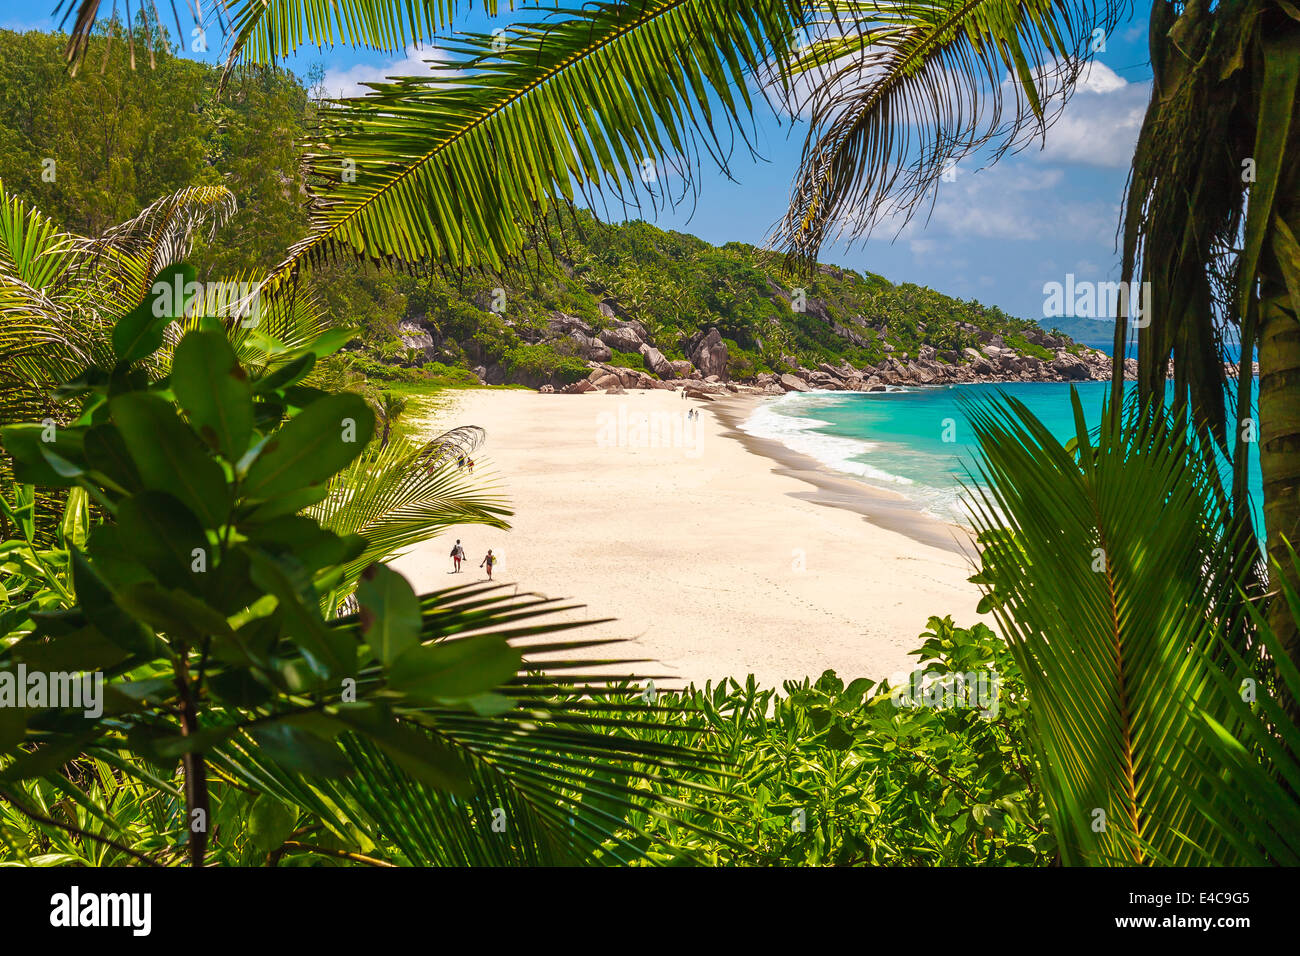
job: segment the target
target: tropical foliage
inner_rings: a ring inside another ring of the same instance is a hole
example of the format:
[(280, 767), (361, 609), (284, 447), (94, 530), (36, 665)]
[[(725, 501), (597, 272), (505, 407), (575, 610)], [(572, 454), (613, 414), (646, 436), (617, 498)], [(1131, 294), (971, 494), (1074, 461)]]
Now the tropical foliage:
[[(607, 642), (549, 640), (572, 623), (536, 622), (554, 603), (473, 585), (419, 598), (397, 573), (372, 560), (448, 520), (447, 511), (393, 507), (392, 496), (455, 503), (454, 520), (500, 523), (501, 509), (461, 494), (451, 458), (430, 458), (415, 486), (387, 487), (354, 470), (376, 424), (361, 396), (320, 391), (302, 383), (317, 358), (341, 341), (330, 333), (259, 368), (241, 363), (219, 317), (205, 316), (179, 339), (166, 377), (152, 377), (149, 362), (175, 320), (202, 306), (174, 290), (191, 288), (193, 269), (168, 265), (141, 304), (111, 324), (112, 368), (87, 367), (62, 393), (81, 402), (74, 422), (5, 425), (0, 434), (19, 483), (69, 489), (56, 549), (35, 543), (31, 488), (21, 488), (4, 512), (21, 536), (3, 545), (6, 637), (0, 667), (10, 695), (28, 672), (99, 675), (104, 684), (74, 677), (79, 700), (36, 698), (5, 701), (0, 794), (31, 824), (68, 833), (143, 862), (169, 863), (169, 846), (183, 845), (191, 864), (202, 865), (224, 820), (232, 862), (285, 845), (303, 811), (328, 838), (287, 848), (362, 860), (382, 832), (389, 854), (405, 862), (600, 862), (640, 855), (612, 824), (644, 798), (628, 783), (712, 758), (672, 745), (615, 739), (599, 728), (571, 729), (591, 704), (569, 699), (585, 668), (610, 662), (572, 654)], [(128, 778), (145, 788), (122, 799), (154, 821), (157, 855), (128, 846), (132, 824), (110, 815)], [(50, 816), (51, 786), (95, 819), (92, 827)], [(397, 779), (427, 812), (404, 826), (391, 787)], [(334, 614), (354, 589), (358, 613)], [(247, 811), (258, 823), (247, 830), (233, 826)], [(579, 775), (565, 768), (576, 759), (595, 774)], [(90, 523), (88, 500), (109, 520)]]
[(1056, 848), (1027, 737), (1025, 685), (1005, 644), (984, 625), (958, 629), (949, 618), (932, 618), (916, 652), (915, 672), (897, 684), (860, 678), (847, 683), (828, 671), (815, 681), (786, 682), (783, 693), (730, 679), (658, 700), (675, 710), (676, 742), (689, 742), (702, 729), (708, 749), (725, 760), (726, 773), (694, 772), (684, 778), (713, 788), (700, 805), (719, 814), (711, 821), (697, 809), (655, 820), (640, 812), (630, 819), (665, 837), (666, 848), (648, 848), (652, 859), (684, 852), (715, 865), (1045, 865), (1053, 861)]
[(942, 174), (959, 162), (991, 145), (994, 159), (1044, 131), (1065, 102), (1088, 61), (1096, 34), (1111, 31), (1126, 5), (1116, 0), (834, 0), (813, 4), (799, 55), (774, 66), (778, 76), (789, 82), (784, 88), (793, 112), (809, 114), (810, 126), (787, 212), (772, 238), (805, 267), (814, 263), (821, 247), (834, 232), (861, 235), (887, 219), (901, 226), (923, 203), (932, 202)]
[[(1123, 280), (1150, 283), (1150, 323), (1129, 332), (1125, 316), (1116, 326), (1116, 348), (1135, 335), (1138, 344), (1139, 382), (1143, 396), (1163, 401), (1168, 366), (1173, 365), (1176, 403), (1185, 403), (1234, 462), (1233, 495), (1240, 511), (1248, 490), (1247, 445), (1257, 441), (1263, 482), (1264, 532), (1273, 566), (1294, 588), (1287, 543), (1300, 541), (1300, 404), (1300, 247), (1295, 238), (1300, 182), (1296, 172), (1300, 135), (1295, 123), (1300, 64), (1300, 18), (1291, 4), (1257, 0), (1213, 4), (1157, 2), (1152, 5), (1150, 31), (1154, 88), (1133, 161), (1123, 232)], [(1300, 637), (1284, 600), (1274, 600), (1269, 621), (1293, 661), (1300, 661)], [(1258, 352), (1258, 405), (1255, 409), (1252, 365)], [(1233, 340), (1240, 341), (1240, 358), (1225, 349)], [(1300, 717), (1300, 701), (1291, 702), (1292, 717)], [(1200, 123), (1181, 122), (1188, 116), (1204, 117)]]
[[(1185, 414), (1166, 415), (1155, 404), (1134, 402), (1123, 414), (1105, 415), (1096, 434), (1089, 434), (1075, 394), (1076, 435), (1066, 446), (1055, 439), (1023, 404), (1013, 399), (970, 410), (981, 451), (978, 473), (986, 483), (972, 491), (982, 550), (981, 582), (1029, 692), (1029, 727), (1063, 861), (1070, 864), (1295, 864), (1300, 858), (1300, 806), (1293, 793), (1300, 776), (1300, 728), (1281, 709), (1285, 694), (1300, 689), (1300, 675), (1248, 594), (1259, 553), (1254, 541), (1242, 544), (1231, 502), (1222, 489), (1212, 441)], [(1283, 606), (1294, 621), (1300, 614), (1295, 590), (1284, 585)]]
[[(60, 549), (17, 543), (27, 635), (5, 654), (47, 653), (104, 628), (133, 639), (104, 652), (140, 656), (169, 680), (125, 694), (107, 736), (90, 738), (95, 759), (124, 751), (185, 767), (184, 812), (203, 806), (204, 756), (250, 798), (273, 852), (299, 853), (298, 807), (335, 841), (310, 844), (361, 862), (387, 833), (401, 862), (468, 862), (495, 845), (466, 837), (475, 809), (444, 797), (466, 782), (535, 816), (498, 862), (696, 858), (736, 862), (1039, 861), (1055, 851), (1065, 863), (1297, 863), (1300, 828), (1296, 562), (1286, 537), (1296, 532), (1296, 251), (1291, 207), (1298, 30), (1292, 7), (1267, 0), (1210, 5), (1155, 2), (1152, 25), (1155, 92), (1136, 155), (1125, 228), (1124, 275), (1156, 286), (1154, 322), (1139, 338), (1142, 401), (1125, 413), (1116, 398), (1096, 435), (1081, 424), (1065, 446), (1016, 403), (972, 411), (982, 450), (977, 507), (986, 595), (1008, 645), (935, 621), (925, 658), (936, 678), (965, 661), (995, 662), (1015, 689), (1007, 727), (955, 712), (903, 716), (870, 682), (797, 684), (781, 699), (735, 683), (674, 699), (684, 743), (707, 729), (725, 745), (704, 755), (639, 735), (625, 687), (592, 701), (522, 666), (517, 647), (500, 635), (458, 640), (468, 626), (495, 624), (475, 593), (415, 597), (380, 567), (357, 590), (361, 614), (336, 617), (365, 546), (295, 512), (313, 496), (264, 463), (316, 435), (327, 449), (341, 417), (374, 424), (362, 399), (296, 385), (295, 350), (279, 370), (241, 376), (239, 390), (270, 380), (259, 419), (250, 400), (237, 435), (207, 413), (237, 387), (208, 368), (185, 369), (186, 341), (225, 340), (223, 328), (202, 325), (180, 341), (170, 381), (127, 372), (77, 384), (88, 413), (49, 443), (30, 425), (4, 432), (20, 476), (80, 488), (115, 518), (77, 546), (78, 503)], [(774, 235), (793, 263), (810, 270), (832, 229), (857, 233), (917, 209), (947, 165), (988, 147), (995, 156), (1044, 128), (1086, 64), (1092, 30), (1114, 25), (1115, 5), (1014, 0), (731, 4), (713, 0), (650, 0), (548, 9), (497, 34), (458, 34), (444, 44), (439, 76), (375, 83), (372, 96), (322, 108), (310, 155), (311, 231), (296, 241), (265, 286), (281, 300), (339, 256), (499, 275), (577, 221), (567, 206), (582, 194), (665, 203), (706, 153), (726, 169), (730, 135), (744, 136), (754, 79), (792, 104), (811, 93), (813, 125), (789, 211)], [(263, 66), (307, 40), (347, 40), (388, 49), (451, 24), (457, 4), (325, 4), (287, 0), (237, 11), (230, 62)], [(252, 604), (179, 615), (214, 599), (205, 583), (147, 543), (102, 548), (123, 520), (162, 516), (181, 531), (162, 540), (213, 548)], [(1261, 609), (1258, 560), (1246, 519), (1243, 445), (1252, 344), (1258, 342), (1271, 600)], [(612, 289), (656, 328), (651, 283), (611, 262), (560, 260), (567, 279), (583, 269), (600, 296)], [(206, 487), (149, 487), (173, 462), (140, 446), (143, 422), (174, 428)], [(553, 361), (510, 326), (460, 311), (475, 347), (510, 361)], [(132, 362), (154, 351), (152, 324), (128, 317), (113, 331), (118, 360)], [(1240, 327), (1244, 347), (1234, 407), (1221, 396), (1223, 328)], [(402, 772), (424, 787), (405, 828), (376, 782)], [(785, 350), (797, 336), (759, 310), (738, 316), (763, 362), (760, 333)], [(47, 827), (50, 790), (29, 781), (9, 799), (26, 819)], [(57, 747), (37, 747), (4, 769), (10, 780), (47, 779)], [(300, 785), (291, 775), (332, 769), (291, 763), (298, 752), (357, 771), (342, 784)], [(364, 659), (359, 718), (325, 689)], [(189, 674), (209, 668), (233, 675), (229, 690), (211, 681), (201, 730)], [(694, 810), (657, 791), (659, 771), (683, 766)], [(730, 299), (755, 278), (751, 261), (719, 275), (712, 291)], [(19, 725), (20, 740), (61, 741), (57, 715)], [(99, 4), (84, 0), (68, 53), (83, 54)], [(730, 838), (705, 835), (716, 814), (749, 814)], [(1169, 416), (1156, 405), (1172, 355), (1177, 399)], [(94, 429), (111, 429), (124, 454), (98, 459)], [(30, 525), (30, 492), (18, 493), (9, 519)], [(463, 650), (474, 664), (443, 669), (430, 660)], [(284, 567), (301, 534), (311, 567)], [(401, 347), (370, 333), (377, 357), (398, 357)], [(280, 727), (316, 737), (278, 750)], [(722, 756), (745, 766), (739, 781), (717, 772)], [(793, 837), (786, 827), (798, 809), (810, 826)], [(95, 765), (101, 802), (118, 799)], [(438, 820), (437, 836), (414, 833), (420, 819)], [(928, 757), (939, 779), (909, 776)], [(180, 810), (129, 803), (132, 815)], [(229, 370), (234, 352), (213, 349), (214, 362)], [(1223, 455), (1233, 463), (1231, 488), (1219, 475)], [(208, 408), (202, 384), (221, 383)], [(329, 473), (357, 458), (335, 454)]]

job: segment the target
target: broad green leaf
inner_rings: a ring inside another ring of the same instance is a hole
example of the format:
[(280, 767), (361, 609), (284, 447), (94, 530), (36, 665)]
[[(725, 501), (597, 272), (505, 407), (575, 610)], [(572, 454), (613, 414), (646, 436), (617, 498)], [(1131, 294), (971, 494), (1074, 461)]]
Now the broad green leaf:
[(321, 618), (318, 604), (307, 580), (294, 580), (284, 562), (255, 547), (242, 547), (248, 554), (253, 581), (278, 599), (286, 636), (310, 659), (321, 677), (336, 679), (356, 676), (357, 646), (348, 634), (325, 625)]
[(338, 564), (355, 558), (365, 546), (365, 541), (354, 534), (345, 538), (324, 529), (313, 519), (300, 515), (286, 515), (263, 522), (242, 524), (238, 528), (253, 542), (269, 551), (291, 555), (309, 571), (313, 572), (323, 567)]
[(421, 700), (471, 698), (497, 688), (515, 676), (521, 663), (521, 654), (503, 638), (491, 634), (410, 648), (400, 655), (390, 666), (388, 685), (390, 689)]
[(224, 616), (200, 600), (180, 590), (167, 590), (148, 582), (131, 585), (114, 594), (114, 599), (123, 610), (174, 638), (178, 637), (193, 641), (212, 635), (228, 635), (232, 633)]
[(124, 611), (114, 602), (108, 584), (96, 573), (79, 549), (73, 548), (71, 554), (73, 581), (78, 602), (88, 621), (110, 640), (128, 653), (150, 659), (162, 651), (156, 639), (145, 627)]
[(351, 773), (351, 767), (339, 748), (333, 741), (325, 740), (313, 733), (283, 722), (276, 722), (251, 728), (249, 733), (270, 759), (285, 767), (321, 777), (340, 777)]
[(196, 576), (206, 574), (213, 559), (208, 539), (200, 522), (182, 502), (167, 492), (150, 490), (140, 492), (118, 503), (117, 523), (121, 545), (126, 549), (128, 556), (148, 568), (165, 587), (197, 591)]
[(146, 393), (127, 393), (110, 400), (110, 413), (137, 468), (146, 487), (171, 493), (181, 500), (207, 528), (216, 528), (225, 523), (229, 505), (229, 491), (221, 465), (209, 456), (203, 443), (162, 398)]
[(192, 331), (181, 340), (174, 355), (171, 376), (172, 389), (188, 416), (191, 425), (207, 443), (218, 450), (229, 462), (236, 462), (247, 446), (253, 427), (251, 389), (245, 372), (224, 333), (210, 331)]
[(374, 563), (363, 572), (356, 594), (360, 609), (360, 628), (378, 659), (386, 665), (392, 664), (402, 653), (420, 645), (421, 613), (419, 600), (406, 579), (383, 564)]
[(296, 809), (270, 794), (263, 793), (255, 799), (249, 813), (247, 826), (250, 839), (256, 848), (262, 852), (269, 852), (282, 844), (294, 830), (298, 814)]
[(198, 277), (195, 269), (187, 264), (181, 263), (166, 267), (157, 274), (146, 297), (135, 309), (118, 319), (111, 334), (114, 351), (120, 363), (130, 363), (151, 354), (161, 346), (165, 328), (173, 320), (183, 315), (186, 304), (193, 295), (193, 285)]
[(89, 510), (89, 498), (84, 488), (71, 488), (64, 506), (64, 511), (60, 526), (60, 537), (65, 547), (76, 548), (84, 548), (89, 532), (90, 519)]
[(142, 487), (142, 480), (118, 429), (112, 423), (95, 424), (87, 430), (84, 441), (84, 454), (88, 468), (113, 482), (121, 491), (129, 494)]
[(275, 432), (249, 470), (243, 486), (244, 494), (250, 498), (272, 498), (326, 479), (341, 469), (360, 454), (373, 435), (374, 415), (364, 399), (351, 393), (329, 396), (309, 406)]
[(262, 376), (252, 383), (252, 391), (257, 394), (263, 394), (291, 386), (306, 376), (316, 364), (316, 356), (308, 352)]
[(81, 457), (84, 438), (84, 431), (56, 426), (52, 422), (45, 424), (17, 424), (0, 427), (0, 443), (12, 459), (14, 475), (18, 481), (42, 487), (66, 487), (75, 483), (72, 478), (60, 473), (43, 452), (50, 451), (65, 461), (74, 461)]

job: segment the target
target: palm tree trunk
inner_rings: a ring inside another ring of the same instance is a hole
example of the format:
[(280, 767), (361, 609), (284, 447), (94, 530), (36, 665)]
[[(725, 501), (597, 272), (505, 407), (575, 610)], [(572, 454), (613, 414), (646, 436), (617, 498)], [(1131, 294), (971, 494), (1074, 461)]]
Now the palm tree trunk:
[[(1261, 282), (1258, 355), (1259, 367), (1260, 464), (1263, 481), (1263, 508), (1268, 556), (1281, 567), (1270, 567), (1270, 579), (1280, 573), (1294, 588), (1299, 584), (1284, 541), (1289, 541), (1292, 547), (1300, 548), (1300, 324), (1294, 311), (1297, 306), (1280, 283), (1267, 277), (1279, 275), (1266, 261)], [(1271, 600), (1267, 618), (1291, 660), (1300, 666), (1300, 633), (1284, 599)], [(1292, 702), (1292, 711), (1300, 713), (1300, 702)], [(1277, 593), (1277, 583), (1271, 583), (1270, 591)]]
[[(208, 840), (209, 814), (209, 798), (206, 777), (206, 761), (202, 751), (195, 750), (183, 754), (182, 764), (186, 810), (187, 845), (190, 864), (196, 868), (204, 865)], [(177, 676), (177, 685), (180, 692), (182, 735), (188, 737), (196, 735), (200, 729), (193, 689), (185, 662), (182, 657)]]

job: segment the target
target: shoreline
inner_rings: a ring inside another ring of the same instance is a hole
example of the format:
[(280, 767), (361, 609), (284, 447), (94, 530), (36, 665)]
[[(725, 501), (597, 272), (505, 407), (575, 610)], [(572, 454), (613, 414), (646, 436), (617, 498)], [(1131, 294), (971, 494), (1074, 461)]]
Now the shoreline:
[[(981, 620), (971, 558), (956, 544), (953, 527), (921, 514), (906, 500), (809, 466), (812, 461), (737, 432), (733, 423), (749, 404), (692, 399), (665, 389), (579, 396), (489, 389), (456, 391), (432, 409), (421, 430), (431, 436), (459, 425), (480, 425), (489, 437), (475, 456), (475, 484), (495, 486), (514, 510), (510, 531), (479, 525), (455, 525), (392, 562), (420, 593), (486, 580), (478, 565), (488, 547), (498, 556), (497, 582), (574, 605), (554, 619), (572, 622), (611, 619), (560, 635), (577, 640), (622, 639), (607, 655), (629, 661), (589, 672), (654, 678), (660, 689), (752, 675), (766, 688), (835, 671), (842, 679), (885, 678), (910, 672), (929, 617), (950, 615), (959, 627)], [(464, 573), (452, 575), (448, 552), (454, 539), (461, 539), (470, 559)], [(915, 533), (925, 523), (941, 531)], [(688, 417), (691, 409), (715, 412)]]
[(809, 455), (793, 450), (775, 439), (759, 437), (743, 431), (739, 426), (759, 404), (776, 396), (734, 396), (715, 400), (703, 405), (717, 416), (726, 429), (725, 434), (742, 444), (749, 451), (774, 463), (773, 472), (811, 484), (815, 490), (789, 493), (794, 497), (858, 514), (877, 527), (905, 535), (922, 544), (973, 559), (974, 553), (969, 530), (925, 512), (914, 500), (901, 493), (878, 487), (856, 477), (837, 472)]

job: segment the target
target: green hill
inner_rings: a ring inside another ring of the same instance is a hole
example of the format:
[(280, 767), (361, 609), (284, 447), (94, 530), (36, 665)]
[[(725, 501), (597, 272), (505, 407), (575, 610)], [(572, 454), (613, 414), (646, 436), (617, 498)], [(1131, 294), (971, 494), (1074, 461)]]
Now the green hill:
[(810, 277), (786, 274), (780, 255), (735, 241), (718, 248), (696, 237), (638, 221), (617, 225), (603, 223), (581, 210), (565, 218), (563, 229), (552, 219), (536, 247), (512, 274), (495, 278), (426, 276), (411, 281), (406, 309), (386, 340), (371, 341), (378, 358), (395, 359), (427, 332), (426, 358), (489, 372), (489, 381), (560, 382), (587, 376), (586, 359), (643, 365), (634, 347), (605, 359), (586, 349), (584, 340), (622, 323), (637, 322), (646, 341), (670, 360), (685, 360), (692, 337), (716, 327), (727, 348), (728, 378), (741, 379), (827, 363), (865, 369), (893, 356), (918, 356), (923, 345), (954, 356), (999, 337), (1006, 347), (1046, 360), (1054, 356), (1049, 340), (1036, 323), (1007, 315), (998, 308), (954, 298), (914, 284), (895, 284), (878, 275), (824, 264)]
[[(1053, 358), (1037, 325), (977, 302), (954, 299), (930, 289), (827, 265), (808, 277), (786, 276), (779, 257), (743, 243), (712, 246), (699, 238), (638, 222), (609, 226), (578, 210), (561, 228), (556, 220), (544, 224), (536, 247), (508, 277), (442, 276), (433, 262), (406, 275), (364, 269), (345, 259), (310, 270), (304, 282), (335, 321), (360, 328), (360, 340), (345, 359), (351, 370), (379, 380), (429, 378), (467, 384), (476, 368), (490, 381), (563, 384), (589, 375), (588, 359), (644, 368), (638, 345), (647, 341), (668, 361), (685, 359), (692, 343), (715, 327), (725, 347), (725, 377), (740, 379), (822, 364), (866, 368), (892, 356), (917, 358), (925, 345), (959, 360), (963, 350), (995, 341), (1030, 357)], [(71, 230), (92, 235), (134, 215), (154, 199), (189, 185), (217, 182), (234, 191), (240, 210), (214, 237), (203, 237), (193, 255), (202, 279), (264, 273), (308, 230), (295, 142), (309, 135), (316, 108), (312, 91), (287, 70), (259, 69), (238, 76), (217, 96), (219, 70), (154, 46), (154, 68), (129, 69), (125, 42), (110, 46), (102, 68), (71, 75), (61, 60), (61, 34), (0, 32), (0, 174), (9, 188)], [(619, 323), (637, 322), (638, 339), (613, 337), (608, 357), (598, 336)], [(147, 35), (138, 29), (135, 42), (143, 61)]]

